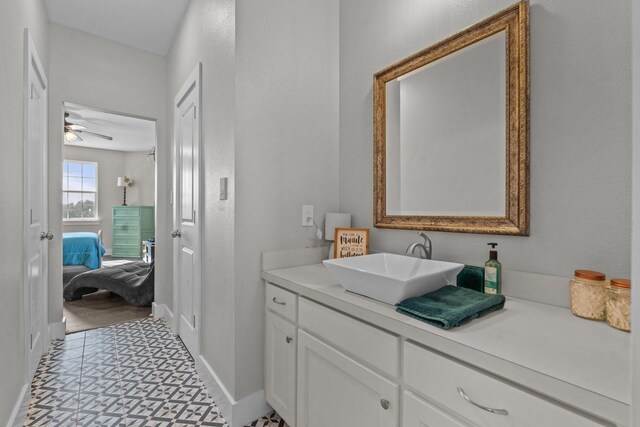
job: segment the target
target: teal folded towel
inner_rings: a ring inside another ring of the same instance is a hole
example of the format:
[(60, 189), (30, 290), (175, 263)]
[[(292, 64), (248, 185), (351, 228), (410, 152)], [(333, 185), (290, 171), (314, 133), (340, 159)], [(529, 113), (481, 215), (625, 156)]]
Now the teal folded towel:
[(494, 295), (484, 294), (473, 290), (448, 285), (438, 290), (418, 297), (409, 298), (397, 304), (397, 311), (446, 330), (460, 325), (473, 319), (504, 307), (505, 299), (504, 295)]

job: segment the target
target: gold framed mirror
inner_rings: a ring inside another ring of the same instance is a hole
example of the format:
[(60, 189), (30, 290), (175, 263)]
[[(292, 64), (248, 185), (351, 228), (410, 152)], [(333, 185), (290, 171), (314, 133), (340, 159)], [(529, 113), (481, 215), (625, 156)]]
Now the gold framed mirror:
[(410, 56), (374, 74), (374, 226), (380, 228), (406, 229), (508, 235), (529, 235), (529, 173), (528, 140), (529, 102), (528, 73), (528, 3), (523, 1), (440, 42)]

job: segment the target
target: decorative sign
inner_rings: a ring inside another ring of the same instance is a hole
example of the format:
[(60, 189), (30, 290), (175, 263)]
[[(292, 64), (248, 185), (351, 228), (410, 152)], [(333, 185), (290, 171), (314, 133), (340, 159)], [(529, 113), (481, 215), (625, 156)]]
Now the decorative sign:
[(368, 254), (369, 246), (369, 234), (370, 230), (366, 228), (361, 229), (357, 228), (335, 228), (334, 245), (334, 258), (342, 258), (366, 255)]

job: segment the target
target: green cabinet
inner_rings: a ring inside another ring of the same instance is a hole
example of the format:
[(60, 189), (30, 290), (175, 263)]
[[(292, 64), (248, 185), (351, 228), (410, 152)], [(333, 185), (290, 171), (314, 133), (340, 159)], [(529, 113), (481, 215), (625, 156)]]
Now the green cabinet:
[(112, 211), (112, 257), (142, 257), (142, 241), (149, 239), (154, 236), (154, 206), (113, 206)]

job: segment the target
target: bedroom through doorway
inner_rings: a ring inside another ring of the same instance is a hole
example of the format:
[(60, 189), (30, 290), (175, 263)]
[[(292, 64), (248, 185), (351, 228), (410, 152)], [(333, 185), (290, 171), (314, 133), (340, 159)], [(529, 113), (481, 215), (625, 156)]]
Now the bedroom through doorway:
[(156, 120), (64, 102), (62, 155), (63, 159), (62, 179), (63, 283), (63, 314), (66, 320), (66, 334), (102, 327), (150, 316), (154, 293), (155, 247), (156, 155)]

